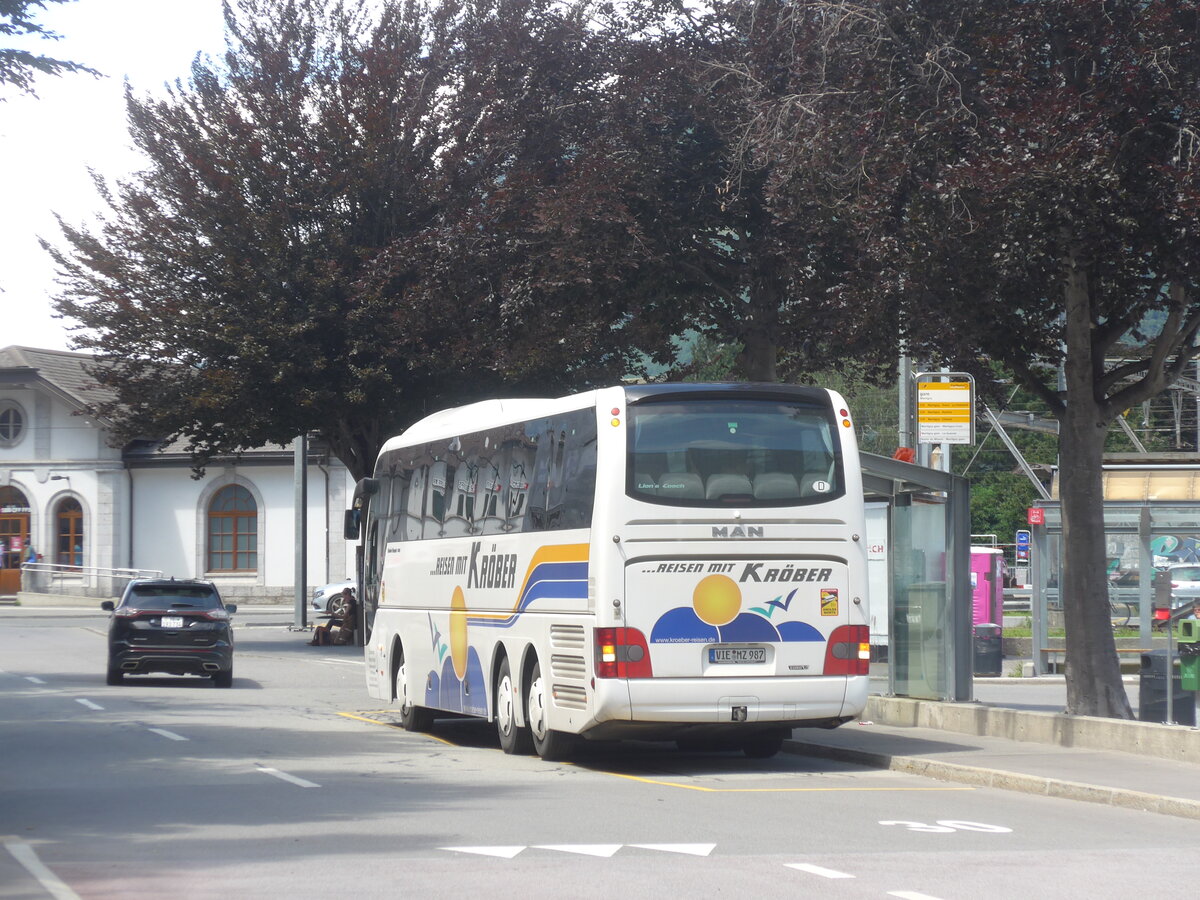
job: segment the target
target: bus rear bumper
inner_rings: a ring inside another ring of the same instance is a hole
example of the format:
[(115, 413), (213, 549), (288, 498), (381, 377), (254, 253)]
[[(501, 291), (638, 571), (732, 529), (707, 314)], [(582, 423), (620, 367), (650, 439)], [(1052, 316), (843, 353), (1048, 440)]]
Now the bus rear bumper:
[(707, 735), (727, 737), (731, 734), (750, 734), (754, 732), (788, 730), (798, 727), (835, 727), (858, 716), (866, 706), (869, 679), (865, 676), (814, 676), (791, 678), (730, 678), (716, 697), (712, 678), (632, 680), (627, 681), (631, 708), (598, 722), (586, 732), (589, 738), (637, 737), (655, 735), (666, 739)]

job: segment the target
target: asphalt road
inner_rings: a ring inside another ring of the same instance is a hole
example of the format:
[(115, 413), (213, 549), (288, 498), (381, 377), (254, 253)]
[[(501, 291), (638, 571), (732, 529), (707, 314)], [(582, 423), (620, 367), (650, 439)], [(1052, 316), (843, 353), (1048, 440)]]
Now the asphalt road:
[(982, 789), (788, 754), (760, 762), (735, 754), (685, 754), (666, 744), (591, 745), (571, 764), (503, 755), (487, 723), (444, 720), (430, 736), (405, 733), (365, 695), (359, 650), (349, 647), (307, 647), (284, 613), (239, 612), (234, 687), (225, 691), (200, 678), (129, 678), (121, 688), (104, 685), (104, 615), (62, 614), (0, 608), (0, 898), (81, 898), (406, 897), (600, 897), (651, 891), (659, 897), (726, 895), (919, 898), (1130, 897), (1185, 891), (1196, 870), (1200, 822), (1044, 797)]

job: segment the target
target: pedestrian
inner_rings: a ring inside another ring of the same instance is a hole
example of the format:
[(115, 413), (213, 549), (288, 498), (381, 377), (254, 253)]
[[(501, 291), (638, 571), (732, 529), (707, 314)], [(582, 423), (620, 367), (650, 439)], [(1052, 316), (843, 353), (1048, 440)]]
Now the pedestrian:
[(353, 590), (348, 587), (343, 590), (340, 602), (334, 605), (334, 609), (338, 610), (339, 615), (331, 618), (325, 623), (315, 628), (309, 646), (320, 646), (349, 643), (352, 637), (356, 620), (356, 603)]

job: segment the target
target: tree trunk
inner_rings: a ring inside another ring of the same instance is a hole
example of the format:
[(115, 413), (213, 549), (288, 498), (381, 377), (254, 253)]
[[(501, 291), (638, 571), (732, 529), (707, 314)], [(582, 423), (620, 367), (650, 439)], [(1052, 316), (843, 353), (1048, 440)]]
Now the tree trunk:
[(1061, 588), (1066, 631), (1066, 662), (1067, 710), (1069, 714), (1132, 719), (1132, 713), (1121, 677), (1109, 611), (1102, 482), (1102, 461), (1107, 424), (1102, 405), (1104, 398), (1096, 395), (1096, 378), (1103, 365), (1093, 359), (1089, 287), (1087, 275), (1074, 255), (1066, 265), (1066, 347), (1065, 368), (1069, 400), (1060, 423), (1059, 457), (1063, 523)]

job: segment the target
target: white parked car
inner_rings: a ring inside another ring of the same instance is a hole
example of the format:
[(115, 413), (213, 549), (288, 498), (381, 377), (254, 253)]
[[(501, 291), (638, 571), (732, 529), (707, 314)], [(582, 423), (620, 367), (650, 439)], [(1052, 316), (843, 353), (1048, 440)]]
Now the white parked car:
[(1194, 563), (1170, 565), (1168, 570), (1172, 585), (1172, 592), (1173, 604), (1177, 606), (1180, 602), (1194, 600), (1200, 597), (1200, 564)]
[(324, 585), (315, 589), (312, 596), (311, 605), (313, 609), (337, 616), (337, 607), (344, 589), (349, 588), (353, 591), (357, 590), (354, 578), (345, 580)]

